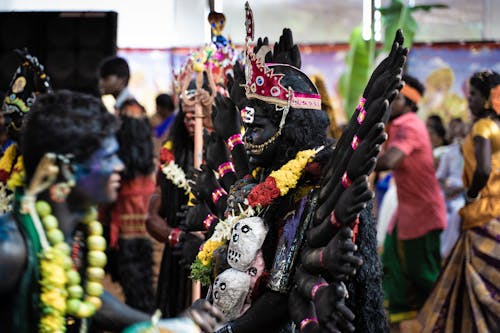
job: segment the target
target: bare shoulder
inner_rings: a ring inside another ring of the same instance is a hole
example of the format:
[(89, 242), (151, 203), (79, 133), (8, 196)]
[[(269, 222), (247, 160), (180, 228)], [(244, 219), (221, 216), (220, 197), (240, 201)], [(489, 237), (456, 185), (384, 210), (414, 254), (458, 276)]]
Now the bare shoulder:
[(0, 295), (7, 292), (14, 287), (21, 277), (26, 263), (27, 251), (25, 242), (13, 216), (11, 213), (7, 213), (7, 214), (0, 216)]

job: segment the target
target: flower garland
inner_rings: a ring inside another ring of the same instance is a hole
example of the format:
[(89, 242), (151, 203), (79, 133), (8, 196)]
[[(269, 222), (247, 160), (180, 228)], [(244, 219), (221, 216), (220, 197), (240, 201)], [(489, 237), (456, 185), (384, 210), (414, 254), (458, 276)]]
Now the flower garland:
[(231, 236), (233, 225), (241, 218), (236, 218), (230, 215), (224, 220), (219, 221), (215, 227), (214, 233), (212, 235), (200, 248), (200, 250), (194, 262), (191, 266), (191, 273), (190, 277), (194, 280), (199, 280), (203, 286), (208, 286), (211, 282), (210, 278), (211, 274), (211, 267), (214, 251), (221, 246), (225, 245)]
[(253, 188), (248, 196), (248, 201), (250, 206), (263, 208), (271, 204), (278, 197), (286, 195), (290, 190), (295, 188), (299, 180), (303, 174), (307, 164), (312, 161), (319, 150), (310, 149), (298, 152), (295, 159), (289, 161), (278, 170), (272, 172), (264, 181)]
[(0, 214), (3, 214), (12, 210), (12, 203), (14, 195), (9, 189), (8, 191), (7, 185), (1, 182), (0, 183)]
[(211, 265), (214, 251), (219, 247), (226, 244), (231, 236), (233, 225), (240, 219), (253, 216), (263, 208), (273, 203), (275, 199), (281, 196), (285, 196), (288, 192), (296, 187), (306, 168), (307, 164), (313, 160), (316, 155), (324, 147), (297, 152), (295, 159), (289, 161), (278, 170), (273, 172), (261, 183), (252, 188), (247, 198), (249, 207), (236, 217), (230, 216), (216, 225), (214, 233), (201, 247), (195, 261), (191, 266), (191, 278), (199, 281), (204, 285), (210, 285)]
[(13, 191), (18, 187), (20, 187), (24, 185), (25, 172), (24, 170), (23, 157), (19, 156), (16, 163), (13, 168), (10, 176), (8, 180), (7, 181), (7, 185), (9, 189)]
[(184, 189), (186, 194), (190, 193), (191, 189), (189, 185), (185, 174), (181, 167), (178, 166), (175, 162), (175, 158), (173, 152), (173, 143), (169, 139), (164, 145), (160, 151), (160, 161), (162, 173), (166, 176), (166, 178), (179, 188)]
[(86, 291), (81, 285), (81, 277), (77, 270), (73, 267), (73, 263), (70, 255), (71, 249), (64, 241), (64, 235), (58, 227), (58, 220), (52, 213), (50, 205), (43, 201), (37, 201), (35, 207), (43, 225), (44, 234), (39, 237), (48, 239), (50, 246), (45, 246), (39, 255), (40, 265), (40, 307), (41, 313), (39, 327), (39, 333), (60, 332), (65, 332), (65, 318), (67, 314), (80, 318), (89, 318), (103, 305), (100, 297), (103, 292), (102, 280), (105, 274), (104, 269), (106, 262), (106, 256), (104, 252), (106, 247), (106, 242), (102, 234), (102, 225), (96, 219), (97, 213), (95, 209), (85, 215), (83, 221), (87, 226), (89, 235), (87, 239), (88, 252), (87, 257), (88, 266), (86, 270)]
[(13, 144), (9, 146), (0, 160), (0, 181), (4, 183), (6, 183), (8, 179), (14, 163), (14, 161), (17, 155), (17, 144), (13, 143)]
[(23, 185), (25, 173), (24, 172), (24, 168), (22, 156), (17, 155), (18, 146), (14, 143), (8, 147), (4, 154), (0, 160), (0, 211), (2, 214), (11, 210), (13, 197), (12, 193), (16, 187), (19, 187)]

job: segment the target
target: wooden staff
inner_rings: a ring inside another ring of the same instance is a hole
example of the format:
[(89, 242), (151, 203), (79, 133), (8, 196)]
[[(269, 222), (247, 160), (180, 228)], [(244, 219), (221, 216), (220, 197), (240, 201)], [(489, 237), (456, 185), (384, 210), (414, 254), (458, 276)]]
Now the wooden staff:
[[(216, 94), (216, 86), (213, 78), (210, 64), (202, 70), (195, 70), (191, 62), (186, 67), (186, 74), (183, 81), (181, 96), (183, 102), (187, 105), (194, 105), (195, 109), (194, 148), (194, 168), (199, 170), (203, 160), (203, 120), (205, 116), (203, 113), (203, 106), (208, 106), (213, 104)], [(200, 99), (200, 94), (195, 95), (195, 99), (189, 99), (185, 93), (189, 85), (194, 70), (196, 74), (195, 79), (197, 92), (201, 92), (203, 89), (203, 74), (205, 70), (207, 73), (208, 79), (212, 92), (209, 99), (203, 105)], [(201, 297), (201, 286), (199, 281), (192, 281), (192, 301), (195, 301)]]

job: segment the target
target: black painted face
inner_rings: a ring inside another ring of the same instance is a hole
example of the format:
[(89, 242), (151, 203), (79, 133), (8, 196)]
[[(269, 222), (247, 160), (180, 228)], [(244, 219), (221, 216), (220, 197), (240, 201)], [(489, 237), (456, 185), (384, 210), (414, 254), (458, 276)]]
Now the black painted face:
[(255, 111), (254, 119), (252, 123), (245, 124), (245, 132), (243, 139), (249, 157), (249, 161), (252, 167), (260, 166), (261, 167), (268, 167), (273, 163), (278, 144), (278, 133), (279, 128), (272, 120), (270, 116), (272, 111), (276, 113), (274, 105), (265, 103), (258, 100), (250, 100), (248, 106), (253, 108)]

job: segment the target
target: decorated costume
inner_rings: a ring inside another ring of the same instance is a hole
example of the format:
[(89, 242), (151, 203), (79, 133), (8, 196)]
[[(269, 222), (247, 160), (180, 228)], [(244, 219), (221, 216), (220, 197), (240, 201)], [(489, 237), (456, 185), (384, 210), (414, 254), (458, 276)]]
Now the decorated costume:
[(41, 93), (51, 92), (50, 78), (45, 74), (43, 65), (39, 63), (37, 58), (27, 53), (27, 51), (15, 50), (22, 60), (21, 64), (15, 72), (8, 90), (3, 101), (2, 108), (3, 117), (4, 116), (9, 138), (14, 142), (7, 147), (3, 155), (0, 160), (0, 213), (4, 213), (10, 210), (10, 205), (13, 197), (12, 193), (16, 187), (21, 185), (22, 179), (24, 175), (23, 161), (18, 144), (19, 134), (24, 117), (29, 111), (34, 102), (37, 95)]
[[(254, 171), (233, 185), (229, 194), (225, 219), (218, 222), (212, 235), (203, 246), (192, 266), (193, 277), (212, 284), (209, 296), (215, 305), (226, 314), (228, 322), (217, 332), (268, 332), (291, 331), (296, 327), (302, 330), (318, 331), (320, 326), (351, 331), (355, 329), (368, 332), (385, 330), (373, 219), (369, 213), (358, 216), (372, 196), (365, 177), (373, 169), (380, 144), (385, 140), (381, 120), (387, 118), (387, 105), (401, 86), (399, 75), (405, 60), (406, 49), (402, 48), (402, 35), (398, 33), (390, 55), (374, 72), (357, 109), (344, 134), (333, 151), (326, 138), (327, 116), (321, 109), (321, 100), (316, 88), (305, 74), (293, 65), (300, 66), (300, 55), (289, 30), (285, 29), (282, 36), (271, 53), (266, 39), (258, 41), (254, 53), (247, 48), (246, 78), (235, 68), (235, 80), (230, 89), (231, 98), (217, 99), (214, 125), (216, 133), (226, 140), (234, 158), (237, 147), (245, 148)], [(348, 277), (354, 275), (362, 261), (352, 253), (356, 250), (356, 243), (365, 262), (354, 281), (345, 286)], [(247, 43), (253, 36), (253, 17), (247, 3)], [(235, 118), (235, 105), (240, 112), (246, 131), (243, 139), (239, 133), (240, 120)]]
[[(461, 234), (446, 263), (433, 291), (413, 324), (414, 332), (497, 332), (500, 328), (500, 311), (499, 288), (500, 274), (498, 268), (500, 257), (499, 239), (500, 235), (500, 168), (500, 129), (498, 117), (500, 113), (500, 76), (493, 72), (478, 72), (470, 79), (471, 89), (469, 100), (469, 107), (477, 119), (463, 143), (462, 149), (464, 158), (464, 184), (468, 189), (465, 196), (467, 204), (459, 211), (462, 218), (462, 229)], [(486, 156), (477, 150), (486, 141), (492, 150)], [(486, 161), (490, 171), (481, 182), (481, 168)], [(485, 157), (485, 161), (479, 161), (477, 156)], [(475, 196), (469, 193), (479, 190)]]
[(118, 155), (125, 165), (125, 170), (122, 174), (122, 180), (117, 200), (113, 204), (101, 207), (99, 219), (109, 227), (109, 263), (107, 268), (114, 280), (119, 282), (125, 295), (125, 302), (132, 307), (150, 313), (154, 311), (153, 262), (153, 250), (151, 240), (146, 230), (147, 209), (150, 197), (154, 191), (155, 185), (153, 174), (154, 169), (153, 156), (153, 145), (151, 137), (151, 129), (144, 108), (134, 100), (124, 102), (120, 110), (119, 116), (121, 124), (117, 137), (120, 148)]
[[(123, 164), (117, 156), (118, 147), (114, 134), (117, 128), (116, 120), (97, 99), (81, 94), (66, 92), (39, 96), (23, 127), (23, 148), (27, 186), (16, 190), (16, 202), (13, 212), (3, 216), (0, 222), (0, 282), (3, 301), (2, 310), (1, 331), (26, 332), (79, 332), (96, 331), (90, 325), (106, 329), (118, 330), (135, 322), (147, 320), (149, 315), (131, 309), (118, 302), (103, 291), (101, 281), (104, 276), (106, 242), (102, 235), (103, 231), (102, 225), (96, 220), (96, 211), (93, 205), (97, 203), (108, 203), (116, 198), (118, 173), (123, 170)], [(55, 123), (60, 124), (47, 136), (46, 129)]]
[[(160, 195), (161, 204), (159, 210), (159, 214), (170, 228), (179, 228), (179, 223), (176, 214), (180, 209), (182, 205), (186, 205), (188, 200), (189, 187), (187, 183), (186, 175), (192, 169), (193, 161), (193, 141), (186, 129), (184, 123), (185, 114), (181, 108), (172, 126), (170, 137), (160, 151), (160, 169), (157, 174), (157, 191)], [(185, 309), (191, 297), (191, 287), (188, 277), (188, 273), (179, 262), (179, 258), (175, 257), (173, 253), (174, 242), (167, 242), (164, 249), (157, 290), (157, 307), (161, 310), (164, 317), (174, 316)]]
[[(189, 233), (190, 229), (180, 230), (180, 222), (184, 220), (182, 214), (189, 208), (184, 207), (188, 202), (188, 198), (191, 188), (187, 181), (187, 177), (202, 161), (203, 130), (212, 131), (211, 106), (215, 95), (225, 83), (227, 74), (232, 72), (232, 67), (236, 57), (236, 53), (230, 44), (221, 35), (220, 21), (216, 22), (219, 39), (215, 38), (213, 43), (202, 48), (191, 54), (175, 76), (181, 100), (181, 109), (171, 129), (170, 135), (160, 152), (160, 171), (157, 178), (158, 192), (161, 196), (161, 204), (159, 208), (159, 215), (166, 221), (168, 230), (168, 243), (165, 247), (157, 294), (157, 302), (165, 317), (173, 316), (183, 311), (191, 300), (191, 281), (188, 277), (190, 273), (185, 269), (189, 263), (184, 263), (184, 258), (180, 254), (186, 251), (187, 247), (199, 247), (201, 240)], [(198, 120), (200, 128), (195, 128)], [(174, 255), (174, 246), (177, 251)]]

